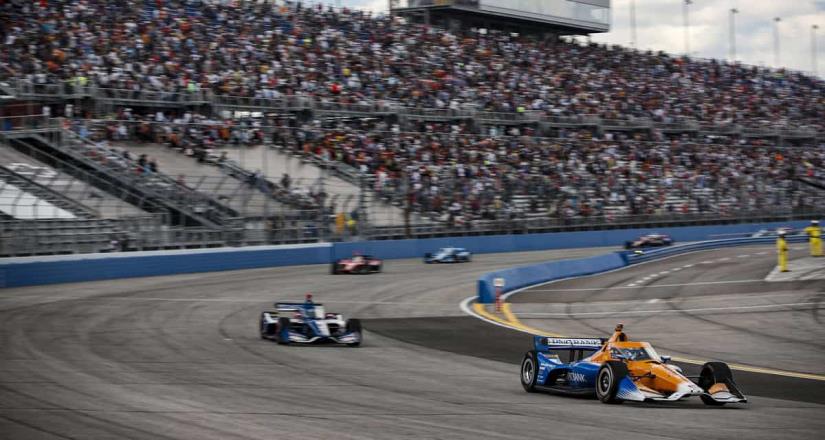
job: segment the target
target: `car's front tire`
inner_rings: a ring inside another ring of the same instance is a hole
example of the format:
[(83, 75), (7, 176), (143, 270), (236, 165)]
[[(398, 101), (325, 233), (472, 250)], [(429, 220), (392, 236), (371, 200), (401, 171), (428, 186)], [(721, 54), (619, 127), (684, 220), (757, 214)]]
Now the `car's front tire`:
[(538, 362), (536, 350), (526, 352), (521, 364), (521, 383), (525, 391), (529, 393), (536, 392), (537, 379), (538, 373)]
[(362, 329), (361, 323), (359, 319), (354, 318), (347, 320), (346, 325), (346, 329), (348, 333), (357, 332), (359, 333), (359, 341), (347, 344), (347, 345), (351, 347), (356, 347), (360, 346), (363, 338)]
[(336, 263), (332, 263), (331, 266), (330, 272), (332, 275), (336, 275), (339, 273), (338, 268), (338, 264)]
[(259, 331), (261, 339), (267, 339), (267, 336), (269, 336), (269, 329), (270, 325), (266, 322), (265, 315), (266, 314), (262, 313), (260, 318), (259, 327)]
[(596, 382), (596, 397), (604, 403), (611, 404), (621, 404), (623, 401), (617, 397), (620, 382), (628, 373), (627, 367), (624, 363), (617, 361), (606, 361), (598, 371)]
[(277, 335), (276, 340), (278, 344), (284, 345), (288, 345), (290, 342), (289, 337), (290, 319), (286, 317), (279, 317), (276, 329), (277, 329)]
[[(721, 383), (726, 385), (733, 381), (733, 375), (728, 365), (722, 362), (706, 362), (701, 369), (698, 385), (707, 393), (714, 384)], [(704, 404), (711, 406), (723, 406), (726, 402), (718, 402), (711, 397), (703, 394), (700, 397)]]

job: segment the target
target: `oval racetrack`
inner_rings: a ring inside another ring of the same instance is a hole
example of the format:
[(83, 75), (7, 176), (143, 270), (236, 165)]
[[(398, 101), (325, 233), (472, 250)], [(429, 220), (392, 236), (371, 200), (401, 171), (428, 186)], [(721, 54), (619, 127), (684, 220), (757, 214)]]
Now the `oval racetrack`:
[[(530, 337), (463, 315), (457, 303), (474, 292), (477, 276), (492, 269), (553, 259), (599, 254), (605, 249), (476, 256), (472, 264), (427, 266), (415, 260), (387, 261), (384, 274), (368, 276), (330, 276), (327, 266), (293, 267), (0, 290), (0, 439), (111, 439), (410, 438), (497, 438), (732, 439), (819, 438), (823, 428), (825, 382), (750, 373), (746, 390), (753, 398), (747, 407), (706, 408), (699, 401), (664, 405), (603, 405), (593, 400), (524, 393), (518, 381), (517, 365)], [(818, 306), (825, 283), (734, 283), (660, 287), (627, 287), (639, 278), (691, 264), (692, 259), (730, 259), (647, 278), (646, 284), (678, 284), (681, 271), (690, 283), (763, 278), (772, 266), (772, 254), (735, 259), (744, 250), (728, 250), (689, 255), (599, 276), (546, 285), (513, 296), (513, 310), (529, 325), (567, 334), (600, 336), (619, 319), (610, 312), (619, 310), (631, 336), (652, 340), (660, 352), (695, 358), (712, 357), (750, 365), (823, 374), (825, 336)], [(362, 348), (281, 346), (257, 338), (257, 315), (276, 300), (300, 299), (309, 291), (330, 310), (365, 319), (366, 339)], [(679, 312), (640, 312), (664, 305)]]

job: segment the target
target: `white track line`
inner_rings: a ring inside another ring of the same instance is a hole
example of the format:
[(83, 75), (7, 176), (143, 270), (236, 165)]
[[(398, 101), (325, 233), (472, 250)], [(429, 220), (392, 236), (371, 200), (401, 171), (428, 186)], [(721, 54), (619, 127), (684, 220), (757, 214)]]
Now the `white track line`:
[(740, 306), (718, 307), (697, 308), (689, 309), (670, 309), (648, 310), (618, 311), (592, 312), (582, 312), (578, 313), (574, 312), (557, 313), (545, 312), (521, 312), (518, 316), (527, 317), (539, 317), (562, 316), (566, 317), (577, 316), (597, 316), (620, 315), (643, 314), (678, 313), (687, 313), (713, 311), (743, 310), (801, 306), (814, 305), (820, 305), (815, 309), (825, 309), (825, 304), (818, 302), (802, 302), (800, 303), (768, 304), (764, 305)]
[(531, 289), (530, 292), (562, 292), (593, 291), (619, 289), (657, 288), (668, 287), (685, 287), (707, 285), (734, 284), (739, 284), (765, 282), (765, 279), (754, 279), (750, 280), (738, 280), (724, 281), (702, 282), (689, 283), (669, 284), (649, 285), (637, 287), (622, 286), (620, 287), (606, 287), (584, 288), (558, 289)]

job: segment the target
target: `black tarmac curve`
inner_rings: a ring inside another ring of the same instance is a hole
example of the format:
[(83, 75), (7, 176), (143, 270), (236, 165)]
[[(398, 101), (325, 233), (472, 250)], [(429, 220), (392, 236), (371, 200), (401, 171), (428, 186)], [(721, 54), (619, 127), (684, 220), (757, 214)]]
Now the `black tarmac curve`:
[[(733, 439), (819, 438), (824, 429), (823, 406), (811, 399), (754, 396), (748, 408), (708, 408), (696, 401), (667, 405), (603, 405), (593, 400), (524, 393), (519, 383), (516, 364), (530, 343), (529, 336), (497, 327), (463, 315), (456, 305), (474, 291), (477, 276), (492, 269), (547, 260), (604, 253), (604, 249), (477, 256), (471, 264), (433, 266), (414, 260), (386, 262), (385, 273), (360, 277), (331, 277), (327, 265), (201, 274), (0, 290), (0, 439), (227, 439), (298, 438), (307, 439), (488, 438), (565, 439), (569, 438), (656, 439)], [(277, 300), (300, 299), (307, 290), (331, 310), (364, 319), (366, 337), (363, 347), (283, 347), (257, 337), (258, 314)], [(585, 324), (600, 335), (605, 324), (594, 320), (570, 321), (538, 320), (534, 323), (565, 332)], [(686, 330), (675, 327), (660, 331), (658, 345), (671, 346), (686, 354), (694, 353), (666, 336)], [(795, 341), (788, 351), (803, 366), (818, 358), (808, 358)], [(785, 338), (797, 341), (795, 322), (785, 322)], [(637, 334), (650, 332), (637, 323)]]

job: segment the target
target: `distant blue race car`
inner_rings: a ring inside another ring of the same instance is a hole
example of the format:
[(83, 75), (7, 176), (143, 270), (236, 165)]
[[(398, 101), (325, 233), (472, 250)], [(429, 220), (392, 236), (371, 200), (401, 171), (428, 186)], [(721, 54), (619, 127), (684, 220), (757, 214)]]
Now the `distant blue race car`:
[(464, 248), (447, 247), (439, 249), (435, 254), (426, 253), (424, 259), (424, 263), (451, 263), (470, 262), (472, 258), (471, 253)]
[(274, 340), (279, 344), (302, 343), (339, 343), (354, 347), (359, 346), (363, 340), (361, 325), (359, 319), (351, 319), (345, 320), (341, 314), (325, 312), (323, 305), (309, 300), (304, 302), (284, 303), (275, 303), (275, 311), (266, 311), (261, 314), (260, 321), (260, 338)]

